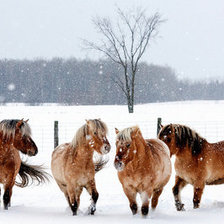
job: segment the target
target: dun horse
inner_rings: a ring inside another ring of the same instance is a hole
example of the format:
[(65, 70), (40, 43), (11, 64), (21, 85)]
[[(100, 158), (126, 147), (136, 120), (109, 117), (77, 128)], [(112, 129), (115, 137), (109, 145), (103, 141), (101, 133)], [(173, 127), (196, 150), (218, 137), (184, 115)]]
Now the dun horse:
[(131, 209), (133, 214), (137, 214), (137, 209), (136, 196), (138, 192), (141, 197), (142, 201), (142, 205), (141, 210), (143, 216), (148, 214), (149, 201), (152, 195), (152, 200), (151, 205), (154, 210), (158, 203), (158, 199), (162, 192), (164, 187), (168, 181), (170, 177), (171, 173), (171, 168), (170, 155), (168, 147), (160, 140), (156, 139), (151, 139), (147, 140), (143, 139), (140, 129), (137, 127), (130, 127), (132, 128), (127, 128), (119, 132), (116, 128), (117, 137), (116, 138), (116, 147), (117, 149), (114, 164), (118, 172), (118, 176), (121, 183), (123, 187), (124, 192), (129, 200)]
[(184, 204), (182, 204), (180, 194), (181, 191), (188, 183), (194, 186), (194, 193), (193, 200), (194, 208), (199, 208), (204, 187), (207, 185), (224, 184), (224, 141), (216, 143), (209, 143), (206, 139), (202, 137), (197, 133), (188, 127), (183, 125), (175, 124), (170, 124), (163, 127), (158, 135), (159, 139), (163, 140), (168, 146), (170, 150), (171, 156), (174, 155), (176, 156), (175, 164), (176, 176), (175, 184), (173, 188), (173, 192), (175, 201), (176, 209), (179, 211), (184, 210)]
[(73, 213), (73, 215), (77, 215), (77, 210), (79, 206), (80, 202), (80, 196), (84, 187), (88, 192), (91, 196), (92, 202), (89, 208), (89, 214), (93, 215), (96, 209), (96, 203), (98, 199), (98, 193), (96, 189), (94, 175), (95, 177), (95, 172), (101, 170), (105, 164), (105, 160), (101, 160), (97, 162), (93, 163), (93, 156), (94, 150), (101, 154), (107, 154), (110, 150), (110, 145), (106, 137), (107, 128), (104, 122), (99, 119), (93, 120), (87, 120), (85, 125), (84, 125), (78, 130), (71, 143), (67, 143), (60, 145), (53, 151), (52, 156), (52, 160), (51, 165), (52, 173), (59, 187), (64, 194)]
[[(3, 197), (4, 209), (8, 209), (10, 205), (11, 197), (12, 193), (12, 189), (15, 184), (20, 187), (26, 187), (31, 179), (32, 183), (35, 179), (39, 183), (44, 182), (47, 178), (46, 172), (43, 172), (40, 166), (32, 166), (25, 163), (21, 161), (19, 151), (30, 156), (35, 156), (38, 152), (37, 146), (34, 142), (31, 137), (31, 130), (27, 122), (22, 120), (4, 120), (0, 122), (0, 183), (2, 183), (4, 188), (4, 193)], [(21, 183), (16, 182), (16, 177), (18, 173), (21, 179), (23, 179)], [(1, 188), (0, 191), (1, 194)]]

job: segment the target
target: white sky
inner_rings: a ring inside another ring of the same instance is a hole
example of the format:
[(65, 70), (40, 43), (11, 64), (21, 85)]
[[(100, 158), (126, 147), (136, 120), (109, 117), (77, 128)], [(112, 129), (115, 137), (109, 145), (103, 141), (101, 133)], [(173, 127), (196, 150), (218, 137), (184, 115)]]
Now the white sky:
[(97, 35), (91, 20), (95, 15), (104, 16), (108, 16), (115, 20), (114, 13), (116, 4), (122, 9), (126, 9), (141, 6), (147, 9), (148, 14), (158, 11), (164, 16), (162, 17), (168, 21), (160, 26), (160, 37), (155, 40), (147, 50), (143, 60), (152, 63), (171, 66), (182, 77), (207, 79), (216, 77), (224, 79), (224, 0), (0, 0), (0, 58), (30, 59), (40, 57), (47, 58), (58, 57), (95, 58), (98, 56), (82, 50), (81, 45), (81, 38), (97, 41)]

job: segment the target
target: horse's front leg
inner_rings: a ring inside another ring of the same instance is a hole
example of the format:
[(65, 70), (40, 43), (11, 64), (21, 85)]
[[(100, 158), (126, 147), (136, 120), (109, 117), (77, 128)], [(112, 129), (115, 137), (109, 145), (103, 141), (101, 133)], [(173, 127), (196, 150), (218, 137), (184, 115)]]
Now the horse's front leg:
[(134, 216), (137, 212), (138, 208), (136, 201), (136, 196), (137, 192), (136, 189), (131, 186), (127, 185), (129, 186), (123, 185), (123, 188), (124, 192), (126, 195), (129, 201), (131, 210)]
[(176, 176), (175, 179), (175, 184), (172, 190), (173, 190), (174, 200), (175, 198), (175, 204), (177, 211), (184, 211), (184, 204), (182, 204), (180, 197), (180, 193), (181, 191), (186, 185), (187, 184), (185, 180), (184, 180), (178, 176)]
[(205, 184), (203, 183), (198, 184), (200, 183), (194, 185), (194, 197), (193, 199), (194, 209), (199, 208), (201, 199), (203, 192)]
[(149, 208), (149, 201), (151, 197), (153, 190), (149, 188), (149, 189), (146, 190), (148, 191), (145, 191), (140, 194), (142, 202), (142, 204), (141, 211), (143, 216), (146, 216), (148, 214)]
[(94, 214), (96, 210), (96, 205), (99, 195), (96, 189), (95, 181), (94, 179), (90, 181), (89, 181), (87, 185), (86, 184), (86, 189), (91, 196), (91, 203), (88, 209), (88, 214), (94, 215)]

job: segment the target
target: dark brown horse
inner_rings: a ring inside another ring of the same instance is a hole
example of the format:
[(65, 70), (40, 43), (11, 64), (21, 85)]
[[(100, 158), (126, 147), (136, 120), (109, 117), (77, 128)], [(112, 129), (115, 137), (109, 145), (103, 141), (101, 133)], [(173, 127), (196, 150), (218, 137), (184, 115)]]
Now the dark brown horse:
[[(25, 163), (21, 161), (19, 151), (30, 156), (35, 156), (38, 152), (37, 146), (34, 142), (31, 137), (31, 130), (27, 122), (22, 120), (4, 120), (0, 122), (0, 183), (2, 183), (4, 187), (4, 193), (3, 197), (4, 207), (6, 210), (10, 206), (10, 202), (12, 193), (12, 189), (15, 184), (20, 187), (24, 187), (28, 185), (30, 180), (33, 182), (35, 180), (39, 183), (44, 182), (47, 178), (46, 172), (42, 171), (41, 166), (32, 166)], [(19, 183), (15, 181), (18, 173), (22, 181)]]
[(142, 202), (142, 207), (141, 209), (142, 215), (147, 215), (148, 211), (149, 201), (152, 195), (152, 200), (151, 205), (154, 210), (158, 203), (159, 196), (162, 194), (163, 188), (169, 180), (171, 173), (171, 166), (170, 155), (168, 147), (161, 140), (155, 139), (151, 139), (145, 140), (142, 135), (140, 129), (137, 127), (131, 127), (125, 129), (119, 132), (116, 128), (116, 145), (117, 149), (114, 163), (115, 167), (118, 171), (118, 176), (121, 183), (123, 187), (124, 192), (129, 200), (131, 209), (133, 214), (137, 214), (137, 209), (136, 196), (138, 192), (141, 196)]
[(175, 184), (173, 188), (173, 192), (175, 201), (176, 209), (179, 211), (184, 210), (184, 204), (182, 204), (180, 196), (180, 191), (187, 185), (185, 184), (190, 184), (194, 186), (194, 193), (193, 200), (194, 208), (198, 208), (200, 205), (201, 198), (205, 185), (224, 184), (224, 141), (216, 143), (210, 143), (193, 130), (186, 126), (177, 124), (170, 124), (163, 127), (162, 128), (158, 135), (159, 138), (167, 144), (170, 150), (171, 156), (174, 155), (176, 156), (175, 165), (176, 177)]
[(110, 151), (110, 145), (108, 141), (106, 136), (107, 132), (107, 128), (106, 124), (99, 119), (95, 119), (93, 120), (87, 120), (85, 124), (80, 128), (78, 130), (71, 143), (67, 143), (59, 145), (52, 153), (52, 158), (51, 167), (52, 173), (59, 187), (64, 194), (73, 213), (73, 215), (77, 215), (77, 210), (79, 206), (80, 202), (80, 196), (82, 192), (83, 188), (85, 188), (91, 196), (92, 202), (89, 208), (89, 214), (93, 215), (96, 209), (96, 203), (98, 199), (98, 193), (96, 189), (95, 180), (95, 172), (96, 172), (103, 168), (105, 164), (105, 160), (100, 160), (96, 162), (93, 161), (93, 155), (94, 151), (104, 155)]

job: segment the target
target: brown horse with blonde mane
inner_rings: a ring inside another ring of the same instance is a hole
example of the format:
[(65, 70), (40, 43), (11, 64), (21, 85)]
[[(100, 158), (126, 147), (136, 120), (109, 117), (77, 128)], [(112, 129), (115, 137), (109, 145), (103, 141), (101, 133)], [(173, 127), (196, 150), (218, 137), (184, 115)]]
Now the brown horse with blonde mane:
[[(7, 210), (10, 205), (11, 197), (12, 193), (12, 189), (15, 184), (20, 187), (26, 187), (31, 180), (32, 184), (36, 180), (38, 184), (43, 182), (48, 179), (46, 173), (42, 170), (41, 166), (32, 166), (22, 162), (20, 156), (19, 151), (30, 156), (34, 156), (38, 153), (38, 149), (31, 137), (31, 131), (30, 127), (26, 121), (20, 120), (4, 120), (0, 122), (0, 183), (2, 183), (4, 188), (4, 193), (3, 197), (4, 209)], [(18, 173), (21, 179), (21, 183), (16, 182), (16, 177)], [(1, 194), (1, 188), (0, 191)]]
[(176, 156), (175, 164), (176, 176), (175, 184), (173, 188), (173, 192), (175, 201), (176, 209), (179, 211), (184, 210), (184, 204), (182, 204), (180, 194), (181, 190), (188, 184), (193, 185), (194, 189), (194, 193), (193, 200), (194, 208), (199, 208), (201, 199), (205, 185), (209, 185), (224, 184), (224, 141), (215, 143), (210, 143), (193, 130), (186, 126), (178, 124), (170, 124), (163, 127), (162, 128), (158, 135), (159, 138), (167, 144), (170, 150), (171, 156), (174, 155)]
[(104, 155), (110, 151), (110, 145), (108, 141), (106, 136), (107, 132), (107, 128), (106, 124), (99, 119), (95, 119), (93, 120), (87, 120), (85, 124), (77, 131), (71, 143), (67, 143), (59, 145), (52, 153), (52, 160), (51, 165), (52, 173), (59, 187), (64, 194), (73, 213), (73, 215), (77, 215), (77, 210), (79, 206), (80, 202), (80, 196), (84, 187), (88, 192), (91, 196), (92, 200), (91, 204), (89, 208), (89, 214), (93, 215), (96, 210), (96, 203), (98, 199), (98, 193), (96, 189), (95, 180), (94, 176), (96, 172), (102, 169), (107, 161), (101, 159), (97, 161), (93, 162), (93, 155), (94, 151)]
[(114, 163), (115, 167), (118, 171), (118, 176), (121, 183), (124, 191), (130, 203), (130, 207), (133, 214), (137, 213), (137, 209), (136, 196), (138, 192), (141, 197), (142, 201), (142, 205), (141, 210), (143, 216), (148, 214), (149, 201), (152, 195), (152, 200), (151, 205), (152, 209), (155, 209), (158, 203), (159, 196), (160, 196), (171, 175), (171, 166), (170, 155), (168, 147), (161, 140), (155, 139), (150, 139), (146, 140), (144, 139), (140, 130), (138, 127), (131, 127), (123, 130), (119, 132), (116, 128), (116, 135), (117, 133), (116, 142), (116, 154)]

